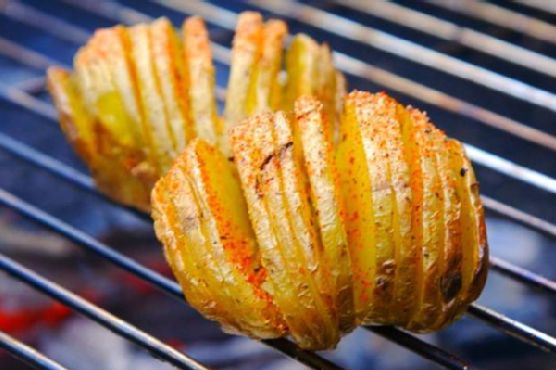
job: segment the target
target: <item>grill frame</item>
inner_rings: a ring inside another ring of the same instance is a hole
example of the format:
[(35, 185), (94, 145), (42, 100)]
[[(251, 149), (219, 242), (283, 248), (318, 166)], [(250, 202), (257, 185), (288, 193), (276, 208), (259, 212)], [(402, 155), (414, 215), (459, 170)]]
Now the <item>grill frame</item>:
[[(424, 102), (436, 102), (439, 107), (466, 115), (496, 128), (556, 151), (556, 137), (440, 92), (367, 64), (343, 54), (336, 54), (346, 72), (371, 79), (397, 90), (416, 95), (426, 91)], [(63, 235), (78, 244), (183, 301), (181, 290), (177, 284), (142, 266), (88, 235), (7, 192), (0, 189), (0, 204), (17, 212)], [(90, 177), (0, 132), (0, 148), (34, 165), (51, 173), (83, 190), (90, 192), (114, 204), (111, 200), (97, 191)], [(469, 310), (468, 314), (527, 343), (556, 354), (556, 338), (548, 335), (487, 308), (474, 304)], [(456, 356), (400, 330), (388, 327), (369, 327), (368, 329), (423, 356), (447, 368), (462, 369), (471, 368), (470, 364)], [(16, 86), (5, 86), (0, 83), (0, 99), (23, 107), (52, 122), (57, 122), (56, 113), (52, 107), (28, 94), (44, 88), (44, 79), (34, 78)], [(77, 298), (62, 288), (55, 293), (46, 289), (51, 283), (4, 256), (0, 254), (0, 269), (70, 306), (79, 309), (68, 297)], [(556, 282), (550, 280), (494, 256), (490, 262), (492, 268), (508, 277), (549, 294), (556, 293)], [(150, 20), (148, 15), (116, 3), (78, 2), (74, 0), (61, 0), (71, 4), (127, 24)], [(552, 237), (556, 236), (556, 225), (540, 219), (488, 197), (482, 197), (488, 209)], [(59, 19), (38, 11), (25, 21), (31, 21), (35, 27), (39, 26), (61, 38), (65, 37), (76, 43), (82, 43), (88, 36), (88, 32)], [(0, 38), (1, 52), (19, 62), (40, 70), (51, 64), (61, 64), (42, 54), (27, 49), (20, 45)], [(334, 364), (311, 352), (300, 350), (295, 344), (283, 339), (262, 342), (313, 368), (339, 368)], [(227, 10), (222, 12), (220, 7), (191, 1), (187, 12), (204, 16), (209, 23), (214, 22), (215, 10), (219, 10), (219, 25), (234, 28), (235, 20)], [(24, 345), (4, 336), (0, 342), (11, 352), (15, 353), (27, 360), (40, 359), (41, 355), (25, 349)], [(229, 61), (229, 49), (213, 43), (213, 52), (216, 60), (225, 63)], [(555, 188), (548, 181), (556, 181), (546, 175), (537, 182), (528, 183), (556, 194)], [(17, 2), (12, 2), (12, 13), (4, 13), (20, 21), (17, 15), (30, 7)], [(500, 165), (487, 160), (484, 164), (511, 177), (514, 169), (504, 170)], [(126, 210), (143, 220), (149, 220), (149, 216), (131, 208)], [(176, 363), (181, 369), (196, 363), (181, 360)], [(162, 345), (159, 349), (163, 355), (170, 347)], [(115, 319), (103, 323), (109, 327), (115, 323)], [(222, 99), (224, 91), (219, 89), (216, 94)], [(40, 368), (51, 369), (40, 363), (34, 362)], [(130, 339), (135, 342), (139, 336), (135, 335)], [(527, 181), (523, 177), (515, 176), (518, 180)], [(3, 343), (13, 343), (9, 347)]]

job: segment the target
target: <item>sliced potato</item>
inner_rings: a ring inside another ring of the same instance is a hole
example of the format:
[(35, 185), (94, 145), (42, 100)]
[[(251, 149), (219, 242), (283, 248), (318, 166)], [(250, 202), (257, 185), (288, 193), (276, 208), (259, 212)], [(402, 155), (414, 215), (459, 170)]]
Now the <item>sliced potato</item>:
[(363, 149), (365, 153), (371, 186), (372, 206), (371, 211), (374, 215), (375, 233), (375, 244), (366, 247), (375, 249), (375, 274), (373, 287), (372, 310), (367, 318), (369, 323), (385, 323), (391, 321), (392, 305), (394, 298), (396, 263), (396, 245), (394, 239), (394, 215), (393, 203), (394, 195), (391, 180), (388, 145), (387, 129), (391, 119), (396, 119), (395, 105), (390, 103), (380, 95), (358, 92), (356, 96), (356, 115), (360, 126)]
[(149, 26), (144, 24), (139, 24), (128, 29), (132, 57), (135, 62), (135, 66), (138, 92), (144, 117), (144, 124), (145, 136), (149, 136), (152, 154), (151, 163), (157, 166), (159, 176), (169, 168), (172, 160), (176, 155), (174, 139), (168, 123), (168, 119), (161, 92), (160, 85), (154, 70), (154, 62), (152, 56), (152, 42), (149, 30)]
[(225, 155), (230, 156), (231, 152), (227, 141), (227, 136), (230, 129), (241, 122), (247, 116), (247, 101), (249, 94), (249, 88), (255, 72), (255, 66), (260, 57), (264, 25), (260, 14), (253, 12), (244, 12), (239, 15), (236, 28), (233, 44), (230, 67), (230, 71), (223, 114), (224, 122), (222, 146)]
[(332, 132), (336, 131), (337, 111), (338, 100), (345, 92), (343, 83), (340, 73), (336, 71), (330, 49), (326, 44), (319, 45), (318, 43), (305, 34), (298, 34), (292, 40), (286, 55), (286, 64), (287, 80), (285, 88), (283, 108), (287, 110), (293, 110), (295, 101), (299, 97), (305, 95), (317, 97), (324, 105), (328, 123)]
[(218, 320), (228, 330), (232, 329), (239, 330), (232, 313), (221, 298), (219, 289), (214, 289), (216, 283), (212, 275), (206, 273), (207, 261), (202, 258), (205, 252), (206, 241), (200, 226), (200, 213), (188, 181), (182, 171), (176, 166), (157, 182), (152, 193), (152, 214), (156, 235), (163, 244), (166, 258), (172, 269), (175, 277), (179, 282), (189, 303), (203, 314), (206, 318)]
[(373, 209), (370, 174), (368, 170), (366, 154), (363, 148), (363, 143), (357, 111), (358, 93), (352, 93), (347, 96), (340, 126), (340, 142), (337, 149), (337, 163), (341, 186), (341, 190), (346, 208), (346, 226), (352, 270), (355, 310), (358, 323), (363, 321), (371, 311), (376, 267), (375, 262), (376, 258), (375, 247), (375, 223)]
[(284, 197), (284, 188), (278, 168), (278, 158), (280, 151), (272, 137), (273, 114), (260, 114), (251, 118), (245, 123), (232, 129), (232, 146), (236, 163), (242, 182), (243, 191), (246, 196), (249, 210), (249, 215), (259, 242), (262, 263), (268, 271), (273, 288), (275, 301), (287, 322), (290, 333), (303, 348), (320, 349), (332, 345), (322, 331), (326, 318), (323, 314), (323, 307), (315, 293), (311, 270), (302, 260), (303, 251), (293, 233), (288, 233), (292, 228)]
[[(322, 241), (318, 237), (318, 229), (310, 199), (309, 179), (301, 162), (301, 153), (299, 144), (296, 145), (289, 120), (283, 112), (279, 112), (274, 115), (273, 123), (274, 145), (275, 150), (274, 155), (277, 159), (281, 174), (281, 179), (283, 191), (283, 198), (292, 232), (298, 246), (298, 259), (301, 263), (305, 274), (309, 273), (305, 280), (312, 291), (316, 308), (321, 315), (320, 329), (324, 348), (333, 347), (339, 341), (337, 300), (335, 287), (332, 277), (332, 267), (326, 263), (326, 257), (323, 251)], [(284, 232), (280, 228), (277, 232)]]
[(327, 119), (323, 109), (323, 104), (314, 98), (302, 97), (295, 103), (295, 142), (300, 144), (304, 164), (310, 185), (311, 202), (316, 214), (316, 219), (319, 229), (319, 234), (323, 248), (325, 261), (330, 270), (338, 314), (340, 331), (344, 332), (352, 330), (356, 324), (355, 319), (353, 301), (353, 291), (351, 267), (347, 238), (344, 221), (345, 212), (341, 198), (338, 176), (334, 157), (332, 140)]
[(219, 136), (222, 130), (220, 126), (220, 121), (217, 115), (216, 102), (214, 90), (215, 80), (215, 75), (210, 46), (210, 42), (205, 25), (202, 19), (198, 17), (189, 17), (183, 24), (182, 29), (184, 60), (184, 79), (181, 94), (187, 95), (188, 99), (189, 118), (191, 123), (192, 136), (194, 135), (213, 144), (217, 144)]
[(175, 152), (179, 153), (185, 149), (186, 143), (194, 138), (195, 134), (187, 113), (189, 108), (187, 100), (188, 96), (185, 90), (186, 82), (184, 79), (184, 70), (181, 58), (183, 54), (175, 33), (173, 26), (167, 18), (160, 18), (150, 25), (150, 30), (151, 53), (153, 62), (154, 72), (160, 91), (168, 120), (169, 130), (173, 138)]
[(282, 64), (282, 59), (283, 45), (287, 30), (286, 24), (282, 21), (278, 20), (270, 20), (263, 26), (259, 57), (254, 66), (249, 84), (245, 110), (247, 115), (263, 112), (269, 110), (274, 111), (280, 107), (281, 97), (281, 86), (279, 82), (279, 74)]
[(415, 224), (414, 235), (420, 236), (422, 249), (421, 262), (421, 277), (417, 286), (419, 306), (407, 327), (414, 331), (422, 331), (434, 323), (441, 310), (439, 287), (440, 287), (439, 262), (442, 258), (443, 245), (439, 226), (442, 222), (439, 213), (441, 191), (433, 145), (433, 130), (426, 116), (418, 110), (409, 108), (410, 120), (406, 121), (409, 125), (402, 130), (407, 130), (407, 139), (412, 142), (410, 146), (415, 159), (412, 163), (412, 173), (419, 174), (412, 183), (412, 193), (421, 195), (415, 197), (413, 202), (414, 212), (420, 222), (419, 226)]
[(208, 241), (206, 253), (211, 254), (219, 269), (222, 277), (220, 289), (234, 301), (235, 315), (242, 332), (258, 338), (272, 338), (283, 335), (285, 326), (273, 303), (272, 295), (263, 289), (267, 278), (266, 270), (261, 266), (259, 253), (253, 233), (247, 217), (247, 209), (236, 177), (228, 160), (216, 149), (203, 141), (194, 140), (184, 153), (184, 169), (191, 181), (191, 185), (197, 199), (200, 211), (200, 222)]
[(486, 232), (484, 218), (484, 213), (481, 202), (479, 192), (479, 186), (474, 174), (473, 168), (465, 153), (463, 146), (458, 142), (454, 140), (450, 140), (450, 144), (457, 153), (459, 154), (454, 164), (457, 172), (459, 166), (460, 177), (459, 188), (462, 204), (462, 228), (463, 232), (462, 236), (464, 248), (463, 252), (464, 268), (463, 275), (462, 290), (465, 294), (463, 300), (467, 305), (478, 297), (484, 286), (488, 269), (488, 247), (486, 237)]
[(60, 126), (68, 139), (78, 154), (87, 162), (91, 162), (96, 155), (95, 151), (96, 139), (94, 135), (94, 119), (89, 115), (84, 106), (82, 97), (77, 90), (74, 82), (69, 72), (59, 67), (49, 67), (47, 77), (48, 88), (60, 117)]

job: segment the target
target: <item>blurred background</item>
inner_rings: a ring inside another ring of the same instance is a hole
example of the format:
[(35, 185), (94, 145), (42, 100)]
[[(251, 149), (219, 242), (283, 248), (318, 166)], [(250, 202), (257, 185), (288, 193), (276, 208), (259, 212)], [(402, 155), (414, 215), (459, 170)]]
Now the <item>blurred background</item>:
[[(61, 135), (43, 80), (46, 66), (53, 64), (71, 65), (73, 55), (94, 29), (120, 23), (131, 24), (146, 21), (151, 17), (168, 16), (178, 27), (186, 15), (197, 14), (204, 16), (214, 42), (229, 49), (233, 35), (234, 16), (247, 9), (287, 20), (291, 33), (304, 32), (333, 46), (339, 67), (345, 72), (350, 89), (385, 90), (402, 102), (424, 108), (438, 127), (467, 144), (488, 206), (488, 236), (492, 255), (551, 279), (556, 279), (556, 195), (556, 1), (331, 1), (210, 1), (158, 1), (0, 0), (0, 159), (0, 188), (84, 231), (152, 269), (171, 277), (150, 224), (14, 154), (23, 144), (36, 150), (40, 160), (53, 158), (85, 174), (86, 170)], [(118, 268), (6, 208), (0, 207), (0, 253), (8, 256), (216, 369), (303, 369), (300, 364), (255, 341), (223, 334), (215, 324), (206, 320), (182, 302), (172, 299)], [(71, 369), (143, 370), (172, 368), (122, 338), (0, 272), (0, 330), (32, 346)], [(530, 346), (468, 316), (446, 329), (421, 338), (465, 359), (480, 369), (556, 369), (556, 356)], [(546, 282), (553, 290), (537, 290), (493, 271), (478, 303), (551, 335), (556, 335), (554, 281)], [(410, 351), (362, 328), (344, 338), (337, 350), (322, 355), (349, 369), (429, 369), (437, 366)], [(517, 209), (540, 219), (531, 219), (543, 233), (499, 215), (500, 210), (522, 217)], [(0, 349), (0, 369), (28, 369), (26, 365)], [(219, 87), (226, 86), (228, 66), (215, 52)]]

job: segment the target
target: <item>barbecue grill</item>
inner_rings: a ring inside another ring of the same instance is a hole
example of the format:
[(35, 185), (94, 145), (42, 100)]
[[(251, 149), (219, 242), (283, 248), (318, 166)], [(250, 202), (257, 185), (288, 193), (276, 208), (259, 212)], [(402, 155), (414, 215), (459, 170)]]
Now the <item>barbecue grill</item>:
[[(482, 186), (484, 204), (494, 231), (496, 220), (510, 221), (514, 230), (530, 230), (551, 241), (556, 237), (556, 166), (556, 127), (553, 123), (556, 111), (556, 13), (552, 6), (539, 6), (539, 2), (484, 2), (338, 1), (186, 1), (172, 0), (111, 2), (98, 0), (0, 1), (0, 110), (3, 114), (0, 129), (0, 205), (49, 230), (182, 302), (182, 294), (178, 283), (95, 237), (109, 225), (148, 225), (149, 215), (115, 204), (98, 192), (67, 146), (54, 149), (48, 135), (57, 135), (53, 129), (41, 129), (43, 123), (55, 125), (58, 118), (45, 93), (44, 69), (51, 64), (70, 65), (71, 56), (95, 28), (116, 23), (133, 24), (166, 14), (177, 24), (187, 15), (196, 14), (204, 17), (210, 29), (217, 72), (217, 96), (222, 102), (230, 54), (230, 43), (238, 12), (249, 9), (286, 19), (292, 33), (305, 32), (332, 45), (338, 68), (346, 74), (351, 89), (386, 90), (401, 101), (425, 108), (441, 128), (464, 142)], [(19, 262), (0, 247), (0, 276), (20, 281), (103, 326), (179, 369), (204, 369), (208, 366), (113, 314)], [(546, 333), (556, 328), (549, 316), (538, 329), (483, 305), (483, 299), (468, 309), (469, 320), (455, 324), (448, 335), (455, 335), (478, 322), (518, 340), (510, 340), (511, 348), (539, 358), (543, 369), (556, 365), (556, 338)], [(526, 248), (519, 244), (499, 246), (491, 241), (494, 256), (490, 258), (491, 280), (501, 281), (496, 289), (486, 287), (484, 301), (496, 302), (495, 295), (506, 295), (505, 284), (514, 281), (550, 303), (556, 291), (556, 273), (550, 270), (551, 259), (556, 262), (554, 252), (547, 252), (543, 265), (533, 272), (498, 255), (497, 250)], [(453, 369), (474, 368), (478, 365), (442, 345), (391, 327), (367, 326), (369, 336), (378, 335), (441, 366)], [(7, 333), (0, 332), (0, 347), (38, 369), (66, 369), (62, 365)], [(311, 368), (334, 369), (344, 367), (325, 356), (300, 349), (287, 339), (266, 340), (262, 343)], [(485, 344), (481, 349), (483, 353), (502, 350)], [(64, 211), (68, 204), (74, 204), (71, 214)], [(60, 142), (59, 134), (52, 142)]]

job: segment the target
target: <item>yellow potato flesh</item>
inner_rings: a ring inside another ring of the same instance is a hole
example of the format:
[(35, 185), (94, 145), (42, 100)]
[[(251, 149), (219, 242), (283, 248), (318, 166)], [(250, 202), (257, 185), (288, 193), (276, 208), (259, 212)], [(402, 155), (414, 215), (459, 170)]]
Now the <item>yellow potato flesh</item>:
[(300, 144), (303, 160), (310, 186), (311, 201), (315, 210), (319, 236), (324, 249), (323, 254), (326, 264), (332, 275), (333, 293), (337, 298), (336, 307), (338, 311), (340, 330), (344, 332), (353, 329), (355, 325), (355, 319), (353, 303), (353, 291), (351, 265), (348, 248), (347, 236), (344, 223), (345, 211), (342, 201), (334, 155), (331, 135), (322, 104), (314, 99), (305, 97), (298, 100), (295, 106), (295, 128), (296, 138), (295, 142)]
[(263, 286), (266, 280), (266, 273), (260, 265), (260, 259), (254, 236), (248, 221), (246, 206), (240, 190), (239, 183), (228, 160), (217, 150), (203, 141), (195, 140), (184, 153), (184, 169), (187, 173), (201, 213), (200, 222), (208, 240), (206, 252), (211, 255), (220, 271), (220, 289), (225, 292), (233, 303), (234, 313), (242, 332), (260, 338), (275, 337), (283, 334), (283, 325), (272, 302), (272, 296), (263, 290)]
[(184, 72), (182, 60), (182, 52), (172, 25), (167, 18), (161, 18), (150, 24), (151, 57), (153, 61), (154, 73), (161, 95), (167, 120), (167, 124), (173, 140), (175, 153), (179, 153), (184, 150), (187, 142), (193, 139), (194, 133), (190, 121), (189, 123), (187, 97), (183, 88), (184, 84)]
[(308, 179), (301, 162), (299, 147), (294, 152), (295, 143), (290, 123), (285, 114), (280, 112), (275, 114), (273, 121), (275, 157), (276, 156), (281, 174), (280, 179), (282, 186), (283, 199), (291, 229), (298, 250), (297, 259), (301, 265), (300, 270), (306, 276), (304, 280), (308, 284), (314, 300), (315, 307), (321, 316), (320, 329), (323, 343), (321, 348), (329, 348), (337, 343), (339, 339), (338, 324), (338, 315), (336, 303), (336, 293), (331, 274), (331, 267), (324, 256), (322, 243), (318, 236), (317, 223), (314, 219), (310, 199), (310, 189), (308, 189)]
[(150, 137), (150, 143), (153, 156), (151, 160), (157, 167), (160, 174), (164, 173), (170, 166), (172, 160), (176, 154), (174, 140), (169, 125), (162, 96), (160, 92), (160, 84), (154, 72), (154, 62), (152, 58), (152, 43), (148, 25), (138, 25), (128, 29), (132, 57), (135, 62), (137, 84), (137, 88), (140, 102), (144, 116), (144, 128)]
[(284, 21), (274, 20), (270, 20), (264, 26), (262, 30), (261, 45), (258, 59), (253, 67), (253, 73), (248, 88), (245, 113), (249, 115), (269, 110), (273, 111), (279, 109), (281, 101), (281, 86), (279, 82), (279, 74), (282, 62), (282, 54), (284, 39), (287, 33), (287, 29)]
[(219, 144), (219, 136), (222, 135), (219, 118), (217, 117), (216, 102), (214, 95), (214, 67), (212, 63), (212, 57), (208, 35), (205, 25), (201, 18), (197, 17), (188, 17), (184, 23), (182, 29), (183, 48), (184, 58), (184, 80), (181, 93), (187, 96), (192, 135), (204, 140), (212, 144)]
[(363, 149), (362, 138), (355, 105), (348, 97), (346, 101), (345, 109), (341, 119), (340, 141), (337, 150), (337, 163), (346, 212), (346, 225), (353, 280), (355, 312), (358, 321), (362, 321), (370, 313), (372, 302), (372, 290), (374, 286), (375, 264), (376, 255), (374, 246), (375, 242), (375, 224), (373, 210), (373, 199), (371, 191), (371, 184), (366, 157)]

